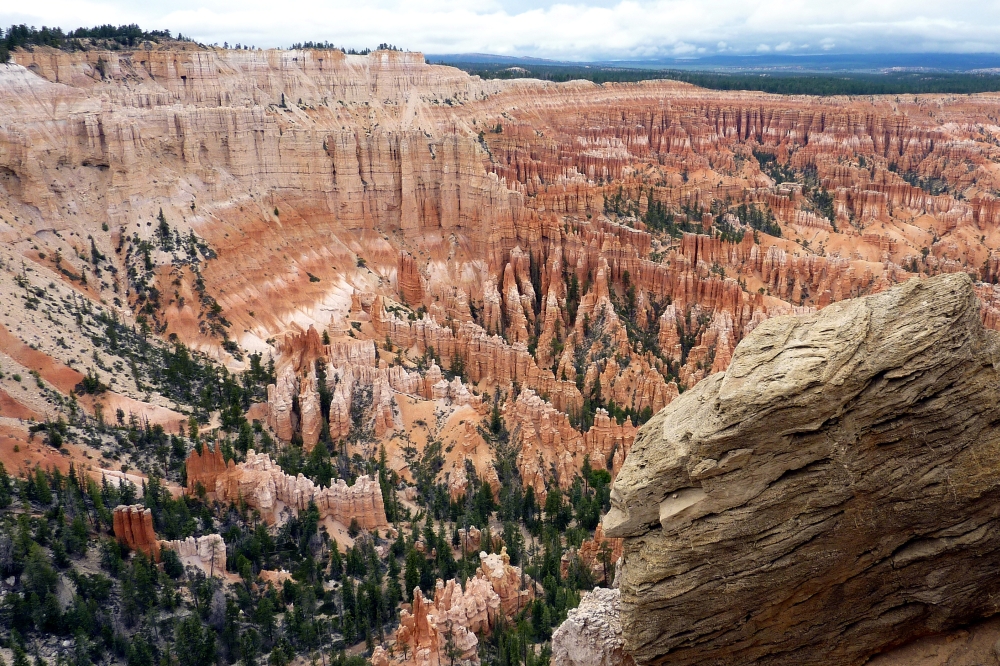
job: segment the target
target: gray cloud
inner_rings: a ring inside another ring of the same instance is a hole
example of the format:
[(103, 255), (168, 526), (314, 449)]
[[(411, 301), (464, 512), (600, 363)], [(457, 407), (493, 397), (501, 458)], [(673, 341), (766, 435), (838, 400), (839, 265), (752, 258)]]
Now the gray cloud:
[(105, 23), (138, 23), (144, 27), (179, 31), (207, 43), (238, 42), (262, 47), (285, 46), (301, 40), (325, 40), (350, 47), (373, 46), (382, 42), (431, 53), (482, 52), (567, 59), (630, 58), (719, 53), (885, 52), (1000, 52), (1000, 3), (993, 1), (946, 3), (923, 0), (841, 0), (833, 3), (828, 0), (592, 0), (585, 2), (531, 2), (527, 0), (377, 0), (370, 2), (335, 0), (183, 0), (134, 2), (127, 0), (42, 0), (16, 8), (0, 7), (0, 24), (22, 23), (67, 27)]

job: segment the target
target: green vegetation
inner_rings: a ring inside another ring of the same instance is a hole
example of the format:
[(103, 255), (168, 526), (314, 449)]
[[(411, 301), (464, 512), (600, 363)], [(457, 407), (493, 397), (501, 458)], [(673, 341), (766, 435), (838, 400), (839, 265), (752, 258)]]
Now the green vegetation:
[(12, 26), (5, 32), (0, 29), (0, 63), (7, 61), (11, 51), (18, 47), (47, 46), (67, 50), (84, 50), (88, 48), (91, 40), (98, 42), (101, 47), (114, 50), (134, 47), (145, 41), (157, 42), (171, 38), (169, 31), (144, 31), (136, 24), (116, 26), (104, 25), (91, 28), (79, 28), (66, 32), (59, 28), (50, 28), (43, 26), (41, 30), (21, 24)]
[(752, 90), (778, 94), (841, 95), (909, 94), (934, 93), (968, 94), (1000, 90), (1000, 75), (983, 73), (890, 72), (885, 74), (853, 73), (848, 72), (824, 74), (772, 73), (731, 73), (683, 70), (628, 68), (597, 65), (592, 66), (522, 63), (513, 66), (509, 64), (449, 62), (445, 63), (486, 79), (535, 78), (559, 82), (574, 80), (588, 80), (597, 83), (623, 83), (662, 79), (675, 80), (714, 90)]

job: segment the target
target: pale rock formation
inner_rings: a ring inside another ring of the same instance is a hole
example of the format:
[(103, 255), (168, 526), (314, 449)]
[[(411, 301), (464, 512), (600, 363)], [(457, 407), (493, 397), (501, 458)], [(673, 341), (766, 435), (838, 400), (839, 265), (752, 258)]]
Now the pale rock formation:
[(863, 663), (874, 653), (928, 633), (942, 631), (995, 613), (1000, 523), (993, 508), (1000, 497), (992, 471), (1000, 465), (1000, 375), (1000, 338), (984, 328), (969, 276), (962, 273), (909, 282), (876, 295), (831, 305), (814, 314), (763, 321), (737, 348), (728, 370), (708, 377), (645, 424), (613, 486), (611, 511), (603, 520), (606, 535), (626, 538), (620, 576), (623, 633), (627, 651), (640, 663), (705, 664)]
[[(461, 552), (463, 548), (466, 553), (480, 551), (482, 547), (483, 531), (474, 526), (470, 526), (467, 532), (465, 528), (459, 528), (458, 532), (460, 544), (455, 550)], [(490, 541), (492, 542), (491, 550), (496, 550), (502, 547), (503, 541), (499, 535), (491, 535)]]
[(322, 428), (322, 417), (315, 369), (310, 369), (300, 383), (299, 401), (300, 417), (300, 431), (303, 442), (303, 448), (307, 451), (311, 451), (318, 442)]
[(141, 505), (122, 505), (115, 508), (113, 515), (113, 528), (116, 539), (131, 550), (141, 552), (159, 562), (163, 548), (175, 550), (184, 564), (192, 564), (218, 576), (224, 576), (226, 571), (226, 546), (221, 536), (214, 534), (180, 540), (158, 540), (153, 526), (151, 510)]
[(583, 593), (578, 607), (569, 611), (567, 618), (552, 634), (552, 663), (562, 666), (634, 666), (634, 661), (625, 653), (620, 614), (621, 595), (618, 589), (597, 588)]
[[(210, 487), (220, 501), (244, 501), (272, 521), (282, 505), (297, 511), (306, 509), (310, 501), (315, 503), (322, 517), (328, 516), (346, 525), (355, 519), (362, 529), (376, 529), (388, 526), (379, 479), (366, 476), (358, 477), (354, 485), (349, 486), (340, 478), (330, 487), (320, 487), (301, 474), (295, 477), (285, 474), (279, 466), (271, 460), (268, 454), (258, 454), (250, 449), (244, 462), (236, 464), (231, 461), (225, 470), (211, 475), (202, 471), (198, 481), (204, 484), (211, 483)], [(202, 462), (205, 457), (210, 459), (221, 457), (218, 452), (204, 451), (202, 455), (192, 450), (186, 463), (189, 470), (218, 469), (217, 460), (210, 463)]]
[(509, 565), (509, 559), (505, 548), (497, 554), (480, 553), (480, 566), (476, 575), (468, 580), (464, 590), (456, 579), (445, 582), (438, 580), (433, 601), (426, 600), (419, 588), (414, 588), (414, 600), (411, 608), (403, 610), (400, 617), (400, 628), (397, 634), (397, 647), (401, 644), (408, 646), (409, 658), (396, 660), (404, 663), (425, 666), (444, 666), (451, 663), (450, 653), (468, 663), (479, 664), (476, 635), (490, 632), (501, 612), (508, 619), (534, 599), (533, 583), (522, 590), (521, 569)]
[(371, 661), (372, 666), (388, 666), (391, 662), (388, 654), (382, 646), (380, 644), (374, 648), (370, 661)]
[(227, 551), (225, 542), (219, 534), (211, 534), (195, 538), (191, 537), (181, 540), (163, 540), (159, 542), (161, 549), (165, 548), (176, 551), (183, 564), (191, 564), (200, 568), (208, 575), (224, 577), (226, 572)]
[(510, 559), (504, 546), (499, 553), (480, 553), (480, 566), (476, 576), (487, 581), (494, 592), (499, 596), (501, 608), (507, 617), (512, 617), (534, 599), (534, 589), (530, 579), (523, 579), (520, 567), (510, 565)]
[(453, 654), (462, 663), (479, 664), (477, 631), (490, 630), (490, 603), (495, 607), (499, 605), (497, 595), (487, 586), (473, 578), (468, 581), (464, 592), (456, 580), (451, 580), (445, 585), (439, 579), (433, 601), (429, 602), (424, 597), (419, 587), (415, 588), (411, 611), (404, 609), (400, 616), (400, 625), (397, 635), (397, 644), (405, 644), (408, 648), (410, 658), (401, 662), (417, 666), (445, 666), (451, 663)]
[(277, 384), (272, 384), (267, 387), (268, 401), (268, 424), (278, 437), (285, 441), (289, 441), (296, 430), (298, 424), (294, 422), (293, 406), (292, 396), (298, 394), (297, 387), (298, 383), (294, 369), (291, 365), (283, 367), (277, 374)]

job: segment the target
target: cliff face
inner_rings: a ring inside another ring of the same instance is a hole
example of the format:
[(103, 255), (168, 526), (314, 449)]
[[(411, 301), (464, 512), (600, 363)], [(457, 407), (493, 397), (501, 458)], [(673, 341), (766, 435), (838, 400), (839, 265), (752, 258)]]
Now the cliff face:
[(993, 331), (984, 330), (970, 278), (963, 274), (909, 282), (877, 295), (828, 306), (812, 316), (775, 318), (762, 323), (737, 347), (728, 371), (710, 376), (654, 417), (641, 431), (613, 486), (611, 510), (602, 523), (608, 536), (626, 537), (621, 571), (622, 625), (626, 648), (640, 663), (703, 664), (862, 663), (875, 652), (994, 613), (996, 544), (1000, 529), (993, 510), (999, 492), (991, 471), (1000, 463), (1000, 434), (995, 427), (1000, 403), (996, 369), (1000, 340)]
[[(42, 368), (45, 379), (66, 395), (84, 375), (70, 366), (92, 338), (62, 318), (52, 327), (15, 294), (56, 284), (61, 296), (101, 305), (117, 319), (213, 355), (235, 370), (244, 367), (250, 351), (274, 358), (276, 371), (261, 419), (283, 442), (301, 439), (306, 450), (343, 441), (367, 457), (385, 445), (394, 470), (409, 481), (407, 429), (440, 407), (468, 427), (461, 439), (480, 476), (490, 477), (489, 456), (477, 454), (476, 425), (499, 396), (506, 426), (521, 440), (521, 480), (541, 493), (547, 483), (570, 484), (585, 456), (616, 473), (637, 426), (700, 380), (727, 367), (739, 342), (772, 316), (809, 313), (850, 297), (878, 292), (916, 275), (964, 272), (976, 275), (985, 325), (1000, 329), (1000, 215), (998, 159), (997, 95), (892, 97), (851, 100), (708, 91), (669, 81), (622, 85), (479, 80), (451, 68), (427, 65), (419, 54), (388, 52), (353, 57), (337, 51), (235, 51), (164, 43), (146, 51), (18, 51), (0, 73), (0, 290), (12, 304), (5, 325), (23, 329), (0, 344), (16, 370)], [(181, 416), (118, 371), (115, 402), (101, 403), (176, 428)], [(456, 453), (444, 477), (457, 499), (468, 479)], [(82, 399), (83, 408), (96, 417), (97, 405)], [(45, 363), (27, 360), (26, 345)]]

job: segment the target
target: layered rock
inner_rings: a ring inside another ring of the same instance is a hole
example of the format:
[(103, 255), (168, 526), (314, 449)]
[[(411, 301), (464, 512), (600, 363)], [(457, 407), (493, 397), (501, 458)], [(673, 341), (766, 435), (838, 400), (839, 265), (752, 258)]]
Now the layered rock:
[(547, 483), (553, 481), (563, 488), (569, 488), (587, 457), (595, 469), (608, 469), (615, 475), (632, 445), (636, 429), (628, 418), (621, 426), (608, 416), (607, 410), (597, 409), (592, 427), (582, 434), (572, 426), (567, 415), (543, 400), (530, 389), (521, 390), (516, 400), (510, 400), (503, 406), (503, 415), (512, 436), (520, 445), (517, 463), (524, 483), (533, 487), (536, 493), (544, 496)]
[(634, 662), (624, 649), (620, 613), (621, 595), (618, 589), (596, 588), (582, 594), (578, 607), (570, 610), (566, 619), (552, 634), (552, 663), (568, 666), (633, 666)]
[(180, 540), (164, 540), (159, 542), (160, 547), (175, 551), (183, 564), (188, 564), (198, 567), (210, 576), (224, 577), (226, 572), (227, 553), (225, 542), (219, 534), (211, 534), (198, 537), (190, 537)]
[(156, 561), (160, 560), (160, 545), (153, 526), (151, 510), (141, 505), (120, 505), (113, 510), (113, 529), (116, 540), (130, 550), (141, 552)]
[(151, 510), (141, 505), (122, 505), (115, 508), (113, 514), (113, 529), (116, 539), (130, 550), (144, 553), (155, 561), (160, 562), (162, 549), (166, 548), (177, 552), (183, 563), (193, 565), (203, 569), (209, 575), (224, 576), (226, 571), (226, 546), (221, 536), (214, 534), (180, 540), (158, 540), (154, 529)]
[(420, 666), (443, 666), (456, 660), (478, 664), (478, 640), (475, 634), (489, 631), (499, 606), (499, 597), (482, 578), (470, 578), (464, 590), (456, 580), (450, 580), (446, 584), (438, 580), (434, 598), (431, 602), (425, 599), (419, 587), (415, 588), (411, 612), (405, 609), (401, 613), (397, 641), (398, 646), (405, 645), (410, 654), (403, 662)]
[(198, 494), (200, 488), (207, 492), (215, 492), (216, 479), (227, 470), (227, 464), (224, 458), (220, 447), (211, 448), (203, 444), (200, 455), (196, 449), (192, 450), (185, 461), (185, 468), (187, 484), (186, 489), (187, 494), (194, 496)]
[(469, 553), (480, 551), (483, 545), (483, 539), (484, 533), (490, 536), (490, 550), (499, 550), (503, 545), (502, 538), (498, 535), (491, 535), (484, 530), (480, 530), (474, 526), (470, 526), (467, 531), (465, 527), (457, 530), (459, 538), (460, 544), (455, 551), (463, 551)]
[(596, 580), (609, 584), (614, 580), (616, 566), (623, 553), (623, 540), (619, 538), (611, 538), (605, 537), (602, 525), (598, 524), (593, 538), (582, 541), (579, 549), (571, 549), (563, 556), (561, 564), (564, 575), (569, 571), (569, 566), (573, 559), (577, 557), (583, 565), (589, 568)]
[(533, 582), (525, 586), (520, 568), (511, 566), (505, 547), (500, 553), (488, 554), (480, 552), (480, 566), (475, 576), (468, 580), (464, 589), (456, 580), (437, 581), (433, 602), (427, 602), (419, 588), (414, 589), (414, 599), (411, 608), (403, 610), (400, 617), (400, 628), (397, 634), (397, 649), (405, 645), (408, 655), (399, 662), (424, 666), (443, 666), (452, 662), (453, 658), (478, 664), (478, 636), (490, 632), (501, 615), (509, 620), (534, 599)]
[[(220, 501), (236, 502), (241, 500), (259, 511), (268, 519), (273, 520), (280, 509), (284, 506), (296, 511), (305, 510), (311, 501), (315, 503), (322, 517), (329, 517), (346, 525), (356, 520), (362, 529), (375, 529), (388, 526), (379, 479), (364, 475), (357, 478), (354, 485), (348, 486), (342, 478), (329, 487), (318, 486), (301, 474), (294, 477), (285, 473), (267, 454), (258, 454), (252, 449), (247, 452), (245, 461), (238, 464), (230, 460), (224, 470), (211, 475), (203, 472), (198, 481), (209, 486)], [(206, 463), (201, 460), (222, 457), (219, 452), (205, 449), (201, 455), (192, 450), (186, 463), (189, 469), (203, 470), (207, 468), (217, 469), (219, 462)]]
[(737, 346), (729, 370), (707, 378), (661, 411), (642, 429), (615, 482), (604, 532), (626, 540), (620, 575), (623, 633), (627, 650), (640, 663), (703, 664), (862, 663), (875, 652), (994, 613), (1000, 524), (993, 510), (1000, 493), (990, 471), (1000, 463), (999, 337), (983, 328), (971, 281), (965, 273), (909, 282), (880, 294), (832, 305), (812, 315), (765, 320)]
[[(727, 365), (739, 341), (771, 317), (813, 311), (849, 297), (881, 291), (918, 273), (968, 272), (992, 284), (1000, 278), (999, 130), (985, 121), (999, 113), (996, 95), (875, 97), (863, 101), (708, 91), (670, 81), (622, 85), (484, 80), (424, 62), (418, 54), (386, 52), (357, 57), (336, 51), (239, 51), (162, 43), (153, 50), (63, 52), (43, 47), (17, 51), (0, 76), (0, 240), (12, 266), (23, 260), (37, 289), (53, 281), (128, 326), (141, 309), (157, 331), (239, 368), (231, 344), (275, 358), (277, 375), (262, 419), (283, 442), (301, 436), (307, 450), (327, 431), (335, 442), (359, 428), (373, 450), (401, 429), (399, 393), (479, 408), (479, 396), (530, 388), (543, 406), (512, 403), (507, 425), (525, 439), (522, 477), (539, 492), (550, 482), (570, 483), (585, 456), (617, 473), (629, 445), (629, 426)], [(41, 358), (67, 364), (96, 331), (65, 325), (30, 331), (21, 336)], [(154, 222), (161, 208), (175, 233), (206, 243), (194, 257), (162, 251)], [(599, 381), (602, 403), (632, 415), (622, 426), (599, 410), (588, 434), (573, 427)], [(459, 359), (467, 382), (446, 382), (439, 366), (416, 372), (411, 361), (432, 349), (446, 369)], [(992, 285), (979, 285), (985, 325), (1000, 329), (1000, 296)], [(256, 470), (225, 488), (267, 500), (267, 475)], [(767, 234), (736, 216), (740, 204), (759, 210), (781, 226)], [(188, 476), (213, 493), (224, 464)], [(450, 469), (446, 481), (455, 497), (467, 487), (464, 470)], [(654, 203), (687, 233), (645, 217)], [(145, 271), (137, 243), (151, 243), (153, 271)], [(15, 294), (14, 273), (0, 275), (3, 293)], [(774, 166), (801, 181), (779, 183)], [(319, 398), (323, 388), (331, 392), (328, 417)], [(503, 132), (480, 132), (502, 123)]]
[(408, 253), (400, 251), (397, 273), (398, 290), (403, 302), (415, 307), (420, 305), (423, 299), (424, 293), (421, 276), (414, 258)]
[(499, 597), (501, 609), (508, 618), (512, 617), (534, 599), (534, 590), (530, 579), (525, 579), (520, 568), (510, 564), (510, 559), (504, 546), (499, 553), (480, 553), (480, 565), (477, 576), (488, 582), (491, 588)]

